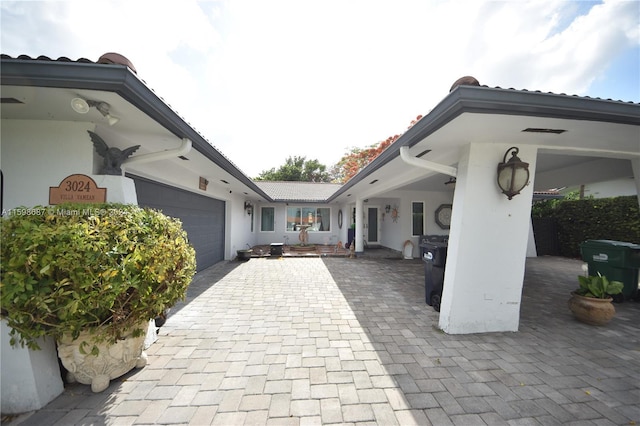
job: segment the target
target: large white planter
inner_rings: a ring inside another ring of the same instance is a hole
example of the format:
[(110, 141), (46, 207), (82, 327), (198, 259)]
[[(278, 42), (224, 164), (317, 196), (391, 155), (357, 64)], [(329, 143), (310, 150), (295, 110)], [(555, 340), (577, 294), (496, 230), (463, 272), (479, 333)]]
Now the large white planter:
[[(72, 340), (70, 336), (66, 336), (58, 342), (58, 355), (62, 363), (69, 373), (66, 379), (70, 382), (76, 381), (83, 384), (90, 384), (93, 392), (101, 392), (107, 388), (111, 380), (121, 376), (134, 368), (143, 368), (147, 362), (147, 357), (143, 350), (145, 334), (135, 337), (129, 335), (114, 344), (104, 343), (95, 344), (91, 332), (83, 332), (77, 339)], [(94, 344), (100, 349), (98, 355), (90, 355), (91, 349)], [(84, 340), (88, 343), (83, 349), (85, 353), (80, 350), (80, 345)], [(146, 331), (147, 322), (140, 327)]]

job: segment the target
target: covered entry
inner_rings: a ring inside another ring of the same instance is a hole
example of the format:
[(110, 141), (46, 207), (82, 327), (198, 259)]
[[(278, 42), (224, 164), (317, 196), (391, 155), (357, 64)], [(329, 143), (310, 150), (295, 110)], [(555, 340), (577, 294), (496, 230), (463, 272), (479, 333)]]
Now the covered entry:
[[(385, 234), (378, 237), (383, 241), (398, 230), (408, 233), (411, 228), (409, 196), (433, 201), (432, 206), (451, 196), (445, 185), (455, 178), (453, 195), (447, 258), (439, 326), (447, 334), (518, 331), (524, 272), (531, 226), (531, 203), (533, 192), (573, 185), (633, 178), (640, 191), (640, 109), (638, 104), (557, 94), (486, 87), (473, 82), (454, 85), (449, 95), (329, 198), (327, 202), (356, 203), (356, 251), (362, 250), (367, 220), (365, 200), (406, 197), (398, 228), (384, 228)], [(498, 166), (509, 162), (518, 153), (518, 163), (527, 164), (525, 184), (518, 195), (505, 192), (498, 184)], [(435, 210), (426, 211), (425, 229), (433, 228)]]
[(187, 232), (190, 242), (196, 250), (197, 270), (202, 270), (224, 259), (225, 223), (225, 202), (135, 176), (129, 176), (134, 179), (137, 193), (138, 205), (162, 210), (166, 215), (178, 218), (182, 221), (183, 227)]

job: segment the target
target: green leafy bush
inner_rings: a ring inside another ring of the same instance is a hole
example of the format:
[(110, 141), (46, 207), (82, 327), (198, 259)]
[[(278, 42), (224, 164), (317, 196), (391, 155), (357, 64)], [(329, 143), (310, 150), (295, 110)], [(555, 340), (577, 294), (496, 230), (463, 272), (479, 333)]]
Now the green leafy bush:
[(532, 208), (532, 217), (537, 218), (553, 218), (557, 227), (559, 251), (562, 256), (576, 258), (580, 257), (580, 244), (586, 240), (595, 239), (602, 239), (622, 241), (634, 243), (640, 243), (640, 211), (636, 195), (610, 198), (574, 200), (551, 200), (535, 203)]
[[(58, 340), (67, 332), (75, 339), (82, 330), (98, 329), (97, 341), (116, 341), (126, 332), (155, 317), (184, 297), (195, 271), (195, 251), (190, 245), (179, 220), (168, 217), (157, 211), (136, 206), (112, 204), (68, 204), (49, 207), (20, 208), (12, 210), (12, 214), (1, 221), (0, 301), (3, 315), (11, 328), (11, 345), (21, 344), (37, 350), (36, 338), (50, 336)], [(146, 331), (137, 329), (137, 336)]]
[(610, 281), (599, 273), (597, 276), (591, 276), (587, 277), (583, 276), (578, 276), (579, 284), (579, 288), (576, 292), (576, 294), (587, 297), (603, 299), (607, 299), (609, 296), (619, 294), (623, 291), (624, 283), (617, 281)]

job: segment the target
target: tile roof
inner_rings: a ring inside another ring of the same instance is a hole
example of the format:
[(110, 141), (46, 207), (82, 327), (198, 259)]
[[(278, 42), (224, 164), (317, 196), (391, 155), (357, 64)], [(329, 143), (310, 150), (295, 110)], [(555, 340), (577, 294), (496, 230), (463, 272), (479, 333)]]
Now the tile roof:
[(498, 86), (493, 87), (485, 85), (481, 85), (480, 87), (490, 88), (516, 92), (529, 92), (543, 94), (562, 96), (573, 98), (603, 100), (621, 103), (630, 104), (640, 104), (633, 101), (626, 101), (621, 99), (617, 99), (596, 97), (592, 97), (584, 95), (578, 95), (576, 94), (570, 95), (566, 93), (546, 92), (539, 90), (518, 89), (512, 88), (505, 88)]
[[(551, 92), (544, 92), (539, 90), (517, 89), (512, 87), (510, 88), (506, 88), (498, 86), (490, 86), (478, 83), (478, 87), (498, 89), (507, 91), (518, 92), (546, 93), (546, 94), (563, 96), (577, 98), (591, 99), (612, 101), (616, 102), (634, 104), (640, 104), (633, 101), (627, 101), (620, 99), (616, 100), (616, 99), (585, 96), (581, 95)], [(81, 58), (74, 60), (64, 56), (54, 59), (44, 55), (41, 55), (35, 58), (25, 54), (15, 57), (5, 54), (0, 54), (1, 59), (10, 59), (31, 60), (61, 62), (95, 63), (94, 64), (102, 63), (105, 64), (111, 63), (106, 61), (101, 57), (98, 61), (93, 61), (86, 58)], [(109, 53), (102, 56), (112, 55)]]
[(278, 181), (255, 181), (256, 185), (271, 197), (275, 201), (321, 202), (325, 201), (343, 185), (339, 184), (308, 182)]

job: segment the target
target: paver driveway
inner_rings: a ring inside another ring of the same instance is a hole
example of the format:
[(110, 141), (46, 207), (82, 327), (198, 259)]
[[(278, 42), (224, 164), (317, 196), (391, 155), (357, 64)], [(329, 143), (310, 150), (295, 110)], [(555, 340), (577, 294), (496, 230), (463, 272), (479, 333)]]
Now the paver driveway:
[(574, 321), (567, 308), (568, 292), (575, 287), (581, 261), (557, 258), (528, 259), (519, 332), (452, 336), (437, 330), (438, 314), (424, 303), (422, 262), (361, 257), (357, 259), (325, 258), (253, 259), (246, 263), (223, 262), (199, 274), (190, 288), (188, 301), (174, 309), (157, 342), (148, 350), (150, 365), (113, 382), (105, 392), (93, 395), (86, 385), (69, 385), (62, 396), (24, 420), (22, 424), (225, 424), (363, 424), (400, 425), (547, 424), (640, 424), (640, 303), (617, 304), (618, 315), (607, 327), (592, 327)]

